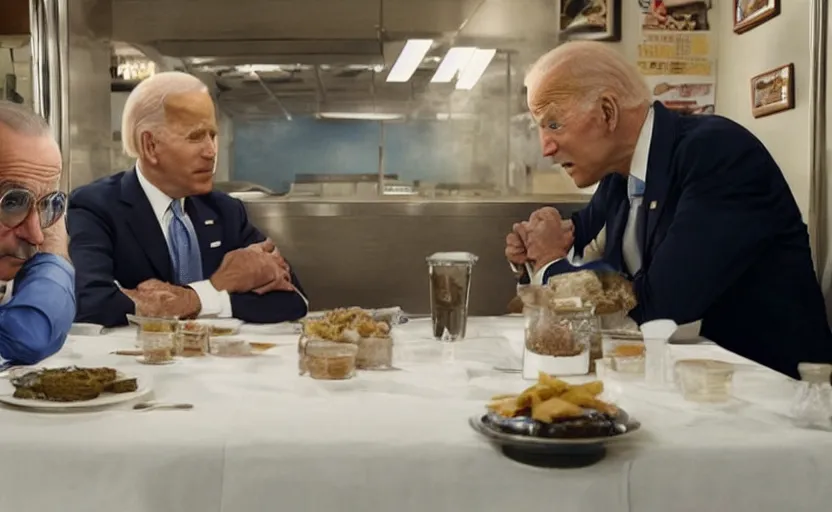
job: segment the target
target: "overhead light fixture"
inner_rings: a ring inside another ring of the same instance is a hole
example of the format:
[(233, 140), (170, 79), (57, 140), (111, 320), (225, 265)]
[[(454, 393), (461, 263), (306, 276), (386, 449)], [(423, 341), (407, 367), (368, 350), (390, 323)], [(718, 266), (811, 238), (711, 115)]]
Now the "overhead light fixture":
[(323, 112), (318, 114), (318, 118), (327, 119), (350, 120), (372, 120), (377, 121), (404, 119), (404, 114), (388, 113), (366, 112)]
[(387, 82), (407, 82), (415, 72), (418, 67), (421, 63), (430, 49), (433, 43), (433, 39), (410, 39), (405, 45), (389, 73), (386, 79)]
[(453, 47), (448, 51), (431, 80), (431, 83), (448, 83), (452, 81), (455, 76), (465, 68), (470, 61), (476, 50), (476, 47)]
[(475, 86), (482, 76), (496, 53), (496, 49), (476, 49), (465, 67), (461, 72), (455, 88), (461, 90), (470, 90)]
[(247, 65), (241, 65), (235, 66), (235, 70), (240, 73), (260, 73), (279, 72), (283, 71), (284, 67), (280, 65), (258, 64), (249, 64)]
[(470, 120), (475, 119), (475, 115), (468, 113), (453, 113), (441, 112), (436, 114), (436, 119), (441, 121), (454, 120)]

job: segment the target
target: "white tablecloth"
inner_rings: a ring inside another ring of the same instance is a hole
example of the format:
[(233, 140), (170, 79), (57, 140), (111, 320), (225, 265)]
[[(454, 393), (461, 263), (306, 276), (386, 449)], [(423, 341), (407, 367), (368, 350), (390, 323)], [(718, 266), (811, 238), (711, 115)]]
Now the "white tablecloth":
[[(149, 382), (158, 401), (194, 403), (191, 411), (132, 411), (129, 405), (94, 412), (42, 413), (4, 407), (0, 409), (0, 511), (25, 510), (242, 512), (268, 510), (305, 511), (544, 510), (571, 511), (813, 511), (830, 509), (832, 490), (826, 483), (832, 473), (832, 434), (796, 429), (786, 416), (793, 388), (789, 380), (739, 359), (735, 401), (722, 407), (692, 406), (672, 391), (656, 392), (630, 382), (610, 388), (624, 408), (643, 423), (643, 430), (630, 442), (612, 446), (606, 459), (592, 468), (548, 470), (524, 466), (507, 459), (469, 429), (466, 418), (483, 410), (484, 402), (494, 394), (517, 391), (529, 385), (517, 375), (494, 372), (492, 367), (516, 364), (515, 350), (522, 335), (522, 321), (514, 318), (471, 318), (467, 341), (443, 345), (430, 339), (429, 323), (419, 319), (399, 328), (395, 355), (398, 371), (361, 373), (350, 381), (328, 382), (297, 376), (296, 336), (286, 327), (245, 326), (243, 331), (250, 340), (279, 342), (279, 348), (252, 358), (195, 358), (160, 367), (141, 365), (131, 357), (108, 354), (115, 349), (133, 347), (133, 332), (119, 329), (99, 337), (71, 337), (63, 350), (45, 364), (110, 365)], [(738, 359), (714, 346), (678, 347), (699, 355)], [(280, 328), (285, 334), (262, 334)]]

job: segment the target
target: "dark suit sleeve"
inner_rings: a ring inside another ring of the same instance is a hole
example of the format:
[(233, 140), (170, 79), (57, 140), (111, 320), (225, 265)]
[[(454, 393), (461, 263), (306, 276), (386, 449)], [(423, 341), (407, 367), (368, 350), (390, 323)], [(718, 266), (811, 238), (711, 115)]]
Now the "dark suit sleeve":
[(91, 210), (70, 201), (70, 205), (67, 215), (67, 225), (70, 239), (69, 252), (76, 269), (77, 321), (95, 323), (109, 327), (127, 325), (126, 315), (134, 313), (135, 309), (134, 303), (118, 289), (114, 279), (114, 247), (111, 231), (104, 220)]
[(664, 239), (660, 243), (646, 269), (635, 274), (634, 287), (639, 305), (629, 314), (639, 323), (657, 319), (671, 319), (680, 324), (699, 320), (722, 293), (744, 273), (772, 240), (772, 236), (785, 220), (778, 218), (778, 201), (788, 196), (787, 185), (773, 176), (773, 163), (765, 150), (753, 138), (742, 133), (717, 133), (725, 140), (714, 142), (714, 136), (694, 138), (678, 149), (677, 160), (688, 171), (682, 179), (681, 195), (673, 218)]
[[(246, 322), (255, 323), (277, 323), (287, 321), (294, 321), (307, 315), (308, 307), (304, 297), (306, 296), (296, 275), (292, 270), (291, 275), (292, 282), (300, 293), (292, 291), (275, 291), (260, 295), (253, 293), (234, 293), (230, 294), (233, 316)], [(249, 222), (245, 208), (241, 201), (236, 201), (240, 223), (241, 247), (264, 241), (266, 237), (253, 225)]]

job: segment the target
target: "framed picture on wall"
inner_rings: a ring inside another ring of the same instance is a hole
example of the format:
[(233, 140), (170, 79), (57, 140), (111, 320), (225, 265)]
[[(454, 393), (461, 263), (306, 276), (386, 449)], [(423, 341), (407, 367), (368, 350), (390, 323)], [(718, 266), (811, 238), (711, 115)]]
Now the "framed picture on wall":
[(576, 39), (584, 39), (602, 41), (621, 41), (621, 0), (560, 0), (560, 29), (562, 37), (567, 40)]
[(751, 89), (752, 115), (757, 118), (777, 113), (786, 110), (794, 108), (795, 104), (794, 95), (794, 64), (788, 64), (751, 78)]
[(780, 14), (780, 0), (733, 0), (734, 4), (734, 32), (740, 34), (758, 26), (770, 19)]

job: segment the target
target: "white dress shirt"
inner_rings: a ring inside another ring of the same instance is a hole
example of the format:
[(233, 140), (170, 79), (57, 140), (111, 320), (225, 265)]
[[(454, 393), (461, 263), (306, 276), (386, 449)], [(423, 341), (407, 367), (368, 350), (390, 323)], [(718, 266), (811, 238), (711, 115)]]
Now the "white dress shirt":
[[(215, 289), (209, 279), (187, 284), (197, 293), (201, 304), (200, 317), (210, 317), (229, 318), (233, 316), (232, 308), (229, 294), (226, 290), (220, 291)], [(138, 180), (151, 206), (166, 240), (169, 246), (169, 236), (168, 227), (173, 216), (170, 206), (172, 199), (147, 180), (143, 175), (137, 161), (136, 166)]]
[(9, 282), (0, 281), (0, 305), (4, 305), (8, 303), (11, 299), (13, 295), (13, 290), (14, 280), (7, 281)]
[(638, 245), (636, 221), (639, 207), (642, 203), (643, 197), (632, 197), (632, 192), (636, 186), (633, 178), (640, 180), (646, 185), (646, 175), (654, 122), (654, 111), (652, 106), (649, 110), (637, 141), (632, 160), (628, 180), (628, 194), (631, 206), (622, 241), (622, 249), (624, 262), (632, 276), (641, 269), (641, 251)]
[[(634, 187), (634, 177), (646, 184), (646, 178), (648, 161), (654, 123), (654, 109), (651, 107), (643, 124), (637, 141), (632, 160), (628, 182), (628, 194)], [(623, 237), (622, 248), (625, 264), (632, 275), (641, 268), (641, 252), (638, 246), (636, 216), (643, 197), (635, 197), (630, 200), (631, 206)], [(549, 266), (561, 260), (562, 258), (545, 265), (531, 276), (530, 284), (542, 285), (545, 273)], [(567, 257), (572, 264), (580, 264), (574, 256), (574, 248), (569, 251)]]

